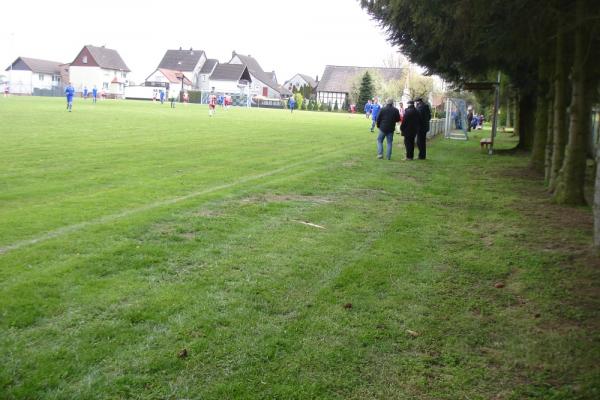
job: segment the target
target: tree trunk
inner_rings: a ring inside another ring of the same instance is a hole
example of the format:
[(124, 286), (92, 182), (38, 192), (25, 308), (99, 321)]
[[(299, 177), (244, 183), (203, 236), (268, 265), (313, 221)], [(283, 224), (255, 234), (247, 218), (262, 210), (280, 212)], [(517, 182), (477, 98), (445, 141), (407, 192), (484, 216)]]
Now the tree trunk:
[(596, 173), (595, 184), (594, 205), (593, 209), (594, 213), (594, 244), (596, 248), (600, 250), (600, 145), (597, 145), (596, 152)]
[(583, 0), (576, 0), (576, 17), (577, 25), (575, 33), (575, 51), (572, 78), (572, 91), (569, 115), (569, 135), (563, 165), (560, 171), (554, 195), (555, 201), (561, 204), (580, 205), (585, 204), (584, 190), (586, 161), (587, 140), (589, 133), (589, 118), (592, 106), (586, 100), (586, 68), (585, 57), (586, 47), (585, 28), (583, 24), (585, 9)]
[(565, 147), (567, 138), (565, 111), (566, 105), (565, 99), (566, 97), (566, 74), (565, 45), (565, 37), (563, 24), (561, 21), (557, 33), (555, 62), (554, 97), (553, 124), (553, 145), (549, 184), (548, 184), (550, 192), (554, 192), (559, 172), (563, 164)]
[(535, 123), (535, 103), (533, 94), (527, 92), (525, 93), (521, 93), (519, 97), (518, 114), (518, 127), (519, 141), (517, 148), (528, 151), (532, 150), (533, 144), (533, 135)]
[(508, 128), (510, 128), (512, 127), (511, 116), (511, 107), (510, 96), (507, 96), (506, 103), (506, 122), (505, 126)]
[(552, 164), (553, 138), (553, 109), (554, 105), (552, 99), (554, 98), (550, 95), (550, 101), (547, 101), (547, 136), (545, 154), (545, 163), (544, 167), (545, 173), (545, 182), (548, 183), (550, 179), (551, 168)]
[(547, 79), (549, 71), (548, 61), (540, 57), (538, 69), (538, 76), (537, 95), (535, 117), (535, 123), (533, 143), (530, 164), (531, 168), (539, 172), (543, 172), (545, 164), (545, 157), (547, 137), (548, 113), (547, 107), (548, 99), (548, 88)]

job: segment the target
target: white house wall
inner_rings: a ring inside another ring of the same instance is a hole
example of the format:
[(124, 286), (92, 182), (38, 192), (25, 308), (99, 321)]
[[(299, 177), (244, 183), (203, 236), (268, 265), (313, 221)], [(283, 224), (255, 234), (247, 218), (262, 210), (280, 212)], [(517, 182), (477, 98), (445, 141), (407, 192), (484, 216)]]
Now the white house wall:
[(95, 85), (99, 91), (104, 90), (108, 93), (118, 95), (124, 95), (124, 84), (111, 84), (112, 80), (116, 77), (120, 83), (127, 80), (127, 72), (87, 66), (86, 67), (76, 66), (71, 66), (69, 69), (69, 79), (76, 92), (82, 92), (85, 85), (91, 91)]
[(239, 82), (237, 81), (212, 80), (211, 81), (207, 91), (213, 91), (213, 87), (215, 93), (237, 94), (242, 93), (248, 93), (245, 86), (241, 91), (238, 86)]
[(346, 93), (334, 92), (317, 92), (317, 99), (319, 102), (334, 105), (337, 99), (338, 105), (340, 108), (343, 104), (346, 97)]
[(6, 72), (9, 82), (10, 92), (16, 94), (32, 94), (35, 89), (50, 89), (54, 86), (58, 86), (61, 82), (57, 81), (53, 81), (53, 74), (38, 73), (24, 70), (10, 70)]

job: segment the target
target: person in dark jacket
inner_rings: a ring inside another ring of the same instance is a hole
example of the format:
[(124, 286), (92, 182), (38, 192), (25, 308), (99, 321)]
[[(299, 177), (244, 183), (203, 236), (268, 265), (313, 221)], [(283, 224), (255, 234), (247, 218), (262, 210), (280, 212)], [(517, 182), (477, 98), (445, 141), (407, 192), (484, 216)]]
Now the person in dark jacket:
[(406, 149), (406, 156), (405, 160), (413, 160), (414, 156), (414, 150), (415, 138), (419, 134), (421, 127), (421, 117), (414, 105), (414, 101), (407, 101), (407, 107), (404, 111), (404, 114), (400, 129), (403, 137)]
[(388, 99), (385, 106), (378, 113), (376, 121), (376, 125), (379, 130), (379, 133), (377, 139), (377, 159), (383, 159), (383, 140), (386, 139), (387, 145), (386, 157), (389, 161), (391, 158), (393, 138), (397, 122), (400, 122), (400, 112), (393, 104), (393, 99)]
[(422, 98), (418, 98), (416, 108), (420, 115), (421, 123), (421, 127), (417, 136), (417, 145), (419, 150), (419, 154), (418, 158), (422, 160), (426, 159), (426, 146), (427, 134), (430, 129), (431, 111), (429, 105), (424, 102)]

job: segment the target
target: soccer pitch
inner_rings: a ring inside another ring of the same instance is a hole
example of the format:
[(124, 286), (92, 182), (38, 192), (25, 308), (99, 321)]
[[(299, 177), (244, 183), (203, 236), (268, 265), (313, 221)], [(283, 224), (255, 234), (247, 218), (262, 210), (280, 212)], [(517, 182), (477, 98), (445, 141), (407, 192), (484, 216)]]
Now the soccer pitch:
[[(543, 386), (549, 375), (538, 375), (537, 366), (544, 362), (551, 377), (593, 371), (594, 354), (580, 355), (594, 335), (569, 336), (538, 330), (529, 310), (510, 306), (531, 294), (513, 289), (500, 292), (492, 286), (513, 273), (516, 265), (533, 266), (510, 279), (537, 294), (530, 296), (551, 317), (558, 294), (543, 291), (566, 280), (547, 252), (523, 247), (531, 225), (512, 205), (528, 200), (513, 188), (529, 189), (532, 182), (498, 175), (499, 170), (524, 167), (526, 158), (489, 157), (481, 153), (477, 142), (433, 141), (427, 162), (401, 162), (400, 136), (396, 136), (392, 161), (375, 160), (375, 135), (363, 115), (238, 108), (220, 109), (209, 119), (207, 106), (121, 101), (75, 101), (72, 114), (65, 110), (64, 99), (11, 97), (0, 102), (2, 156), (0, 182), (0, 399), (41, 399), (386, 398), (462, 398), (523, 397)], [(546, 234), (589, 240), (562, 227)], [(563, 359), (552, 359), (546, 348), (565, 348)]]

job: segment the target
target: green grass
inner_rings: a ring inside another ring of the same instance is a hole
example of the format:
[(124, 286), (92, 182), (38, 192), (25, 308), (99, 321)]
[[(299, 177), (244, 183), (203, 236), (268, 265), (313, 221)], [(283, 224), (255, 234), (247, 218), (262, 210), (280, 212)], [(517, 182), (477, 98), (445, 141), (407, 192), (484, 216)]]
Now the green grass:
[[(433, 140), (427, 161), (403, 162), (397, 135), (392, 161), (375, 160), (375, 138), (361, 115), (233, 109), (209, 119), (206, 107), (112, 101), (93, 104), (76, 100), (73, 113), (66, 113), (62, 99), (11, 97), (0, 102), (2, 156), (0, 179), (0, 399), (407, 399), (591, 399), (600, 397), (598, 261), (591, 253), (591, 210), (564, 208), (549, 203), (540, 179), (528, 173), (526, 156), (487, 156), (479, 150), (478, 139), (489, 132), (475, 132), (469, 142)], [(510, 148), (516, 138), (500, 135), (499, 147)]]

